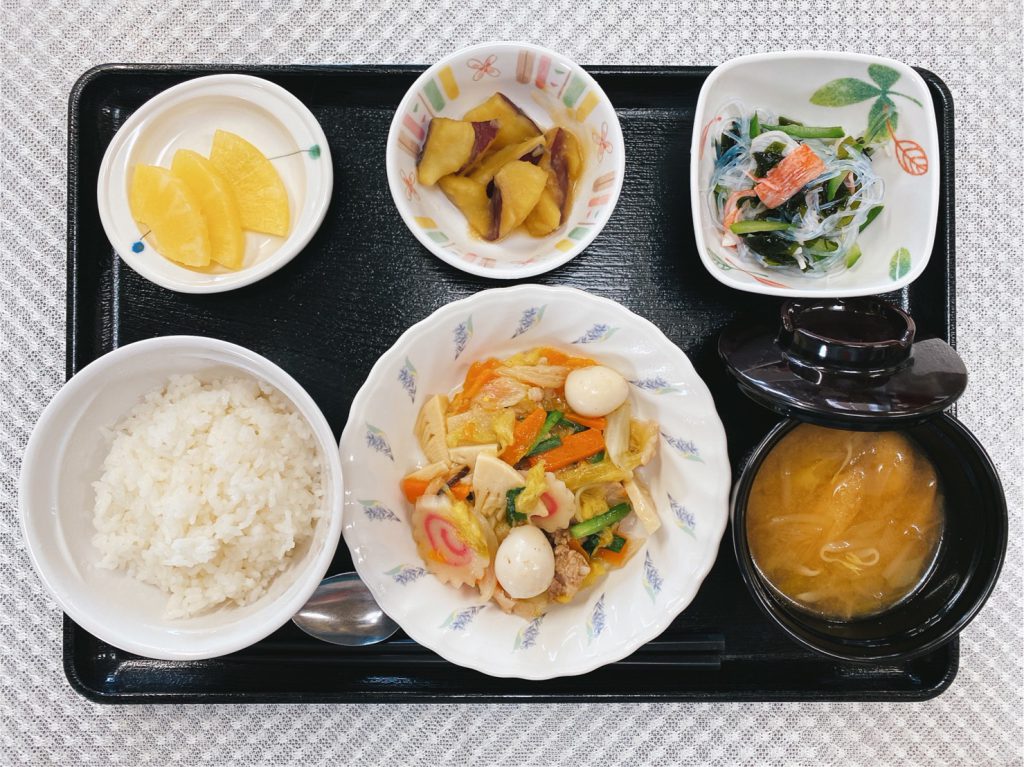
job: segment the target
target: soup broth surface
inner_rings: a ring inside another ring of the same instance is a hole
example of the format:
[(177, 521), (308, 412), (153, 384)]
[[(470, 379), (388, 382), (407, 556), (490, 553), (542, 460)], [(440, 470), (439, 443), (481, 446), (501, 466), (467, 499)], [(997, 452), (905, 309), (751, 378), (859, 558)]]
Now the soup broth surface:
[(893, 606), (916, 589), (935, 559), (943, 527), (942, 499), (934, 467), (924, 453), (907, 437), (897, 432), (858, 432), (801, 424), (784, 436), (765, 459), (753, 483), (747, 509), (747, 533), (752, 559), (765, 578), (783, 595), (805, 609), (832, 619), (848, 620), (874, 614)]

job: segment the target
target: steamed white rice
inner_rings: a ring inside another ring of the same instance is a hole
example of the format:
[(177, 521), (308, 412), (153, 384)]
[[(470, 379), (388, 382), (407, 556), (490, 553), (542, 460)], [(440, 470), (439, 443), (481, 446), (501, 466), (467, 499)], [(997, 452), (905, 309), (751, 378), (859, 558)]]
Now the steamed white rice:
[(188, 617), (228, 601), (240, 605), (250, 603), (265, 593), (275, 576), (288, 567), (293, 553), (312, 537), (315, 521), (322, 513), (323, 490), (321, 460), (312, 429), (287, 398), (270, 386), (253, 378), (228, 377), (203, 383), (193, 375), (173, 376), (165, 386), (151, 392), (109, 433), (112, 440), (100, 480), (95, 483), (94, 544), (102, 554), (99, 567), (126, 570), (129, 574), (166, 592), (170, 597), (164, 614), (169, 618)]

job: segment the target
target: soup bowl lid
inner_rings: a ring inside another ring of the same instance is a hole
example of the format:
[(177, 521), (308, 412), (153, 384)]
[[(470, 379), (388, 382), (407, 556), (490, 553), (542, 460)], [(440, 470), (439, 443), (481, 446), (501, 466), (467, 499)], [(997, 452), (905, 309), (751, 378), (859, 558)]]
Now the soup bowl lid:
[(737, 323), (724, 330), (719, 339), (719, 354), (744, 393), (753, 400), (781, 414), (826, 426), (859, 429), (886, 428), (920, 422), (948, 408), (960, 397), (967, 385), (967, 372), (962, 359), (942, 338), (917, 338), (915, 322), (906, 312), (875, 297), (850, 299), (792, 299), (781, 306), (779, 327), (763, 324)]

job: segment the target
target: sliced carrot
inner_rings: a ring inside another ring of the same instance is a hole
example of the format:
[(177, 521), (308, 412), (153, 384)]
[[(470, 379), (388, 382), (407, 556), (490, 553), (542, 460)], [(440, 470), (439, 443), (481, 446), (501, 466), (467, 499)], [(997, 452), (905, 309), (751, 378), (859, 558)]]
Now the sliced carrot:
[(541, 357), (546, 358), (547, 364), (551, 365), (566, 366), (572, 368), (577, 368), (597, 365), (598, 363), (594, 360), (589, 358), (572, 356), (552, 347), (542, 347), (538, 350)]
[(587, 417), (572, 413), (566, 413), (565, 418), (588, 428), (603, 431), (607, 425), (607, 419), (604, 417)]
[(821, 174), (825, 168), (825, 164), (809, 145), (802, 144), (785, 157), (755, 186), (754, 191), (766, 207), (773, 209), (783, 204), (808, 183)]
[(451, 493), (456, 499), (465, 501), (471, 491), (471, 485), (463, 483), (457, 483), (450, 487)]
[(569, 356), (563, 352), (551, 347), (543, 347), (539, 349), (540, 356), (546, 358), (548, 365), (564, 365)]
[(618, 552), (606, 548), (599, 548), (595, 555), (614, 567), (620, 567), (625, 564), (630, 544), (628, 540)]
[(421, 496), (425, 493), (426, 489), (430, 481), (411, 477), (405, 477), (400, 483), (402, 491), (408, 502), (413, 503)]
[(566, 436), (560, 446), (536, 455), (530, 458), (531, 465), (535, 465), (539, 461), (544, 460), (547, 471), (556, 471), (593, 455), (605, 449), (605, 444), (601, 431), (592, 428), (584, 431)]
[(494, 358), (482, 361), (474, 362), (470, 367), (465, 378), (461, 391), (453, 397), (451, 410), (456, 413), (463, 412), (468, 408), (471, 401), (480, 391), (486, 383), (496, 377), (495, 369), (500, 365), (500, 361)]
[(536, 408), (521, 421), (517, 421), (513, 430), (513, 442), (509, 444), (499, 457), (504, 461), (513, 466), (521, 460), (529, 450), (539, 433), (547, 417), (547, 413), (541, 408)]

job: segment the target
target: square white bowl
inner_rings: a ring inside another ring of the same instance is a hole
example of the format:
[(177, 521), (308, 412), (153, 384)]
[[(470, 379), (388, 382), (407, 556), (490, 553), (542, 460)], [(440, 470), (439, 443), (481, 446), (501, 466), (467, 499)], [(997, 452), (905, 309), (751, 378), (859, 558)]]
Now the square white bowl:
[[(705, 81), (697, 102), (691, 151), (691, 204), (697, 248), (704, 266), (719, 282), (743, 291), (786, 297), (852, 297), (897, 291), (914, 280), (924, 271), (932, 252), (938, 216), (940, 168), (938, 134), (932, 99), (924, 79), (907, 65), (881, 57), (850, 53), (800, 51), (749, 55), (731, 60), (716, 68)], [(872, 165), (885, 184), (884, 211), (856, 240), (864, 253), (852, 267), (820, 276), (803, 275), (793, 268), (770, 268), (738, 255), (733, 248), (723, 247), (709, 211), (709, 181), (714, 163), (714, 142), (726, 115), (739, 101), (748, 109), (762, 108), (811, 125), (841, 125), (853, 136), (864, 132), (873, 103), (883, 95), (893, 103), (897, 118), (887, 141), (877, 146)], [(909, 163), (906, 152), (916, 144), (923, 154), (916, 154)]]
[[(586, 71), (563, 55), (528, 43), (490, 42), (463, 49), (435, 63), (416, 80), (397, 109), (387, 140), (386, 163), (389, 186), (397, 208), (412, 233), (431, 253), (456, 268), (475, 275), (499, 279), (517, 279), (544, 273), (564, 264), (584, 250), (600, 232), (615, 207), (622, 185), (625, 166), (623, 136), (614, 108), (602, 89)], [(417, 180), (416, 163), (430, 119), (437, 116), (457, 119), (498, 91), (506, 95), (543, 130), (561, 125), (579, 137), (584, 156), (584, 167), (566, 223), (547, 237), (537, 238), (516, 231), (500, 242), (488, 242), (472, 233), (466, 219), (437, 186), (424, 188)]]

